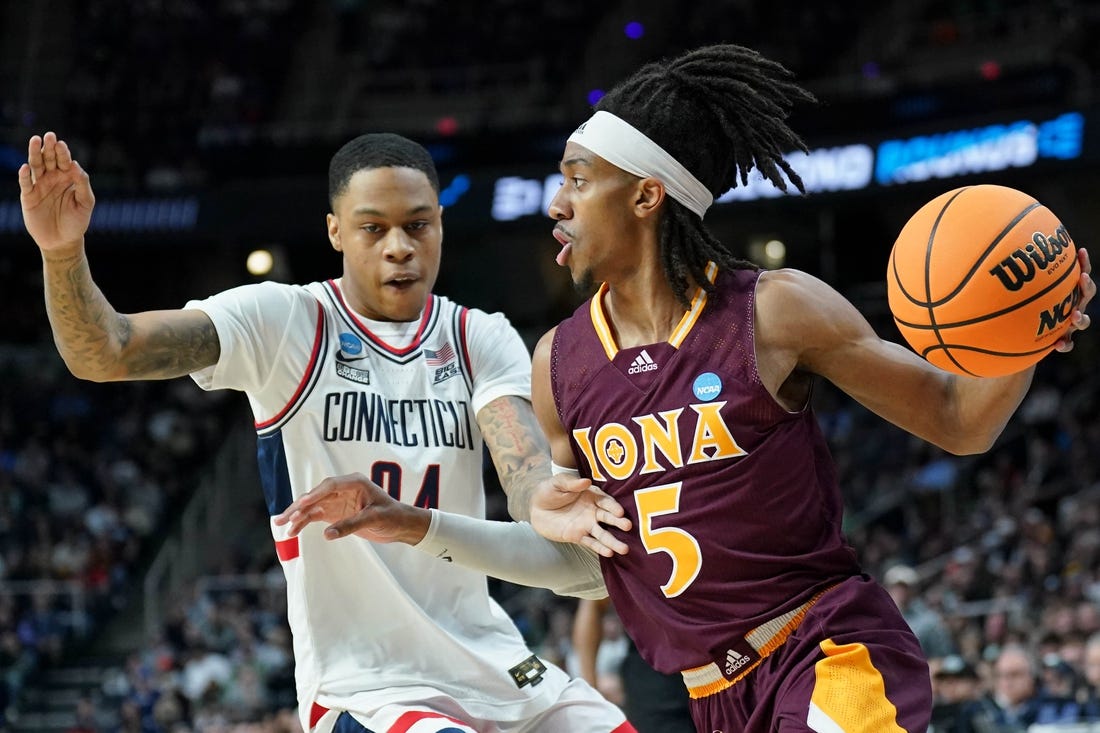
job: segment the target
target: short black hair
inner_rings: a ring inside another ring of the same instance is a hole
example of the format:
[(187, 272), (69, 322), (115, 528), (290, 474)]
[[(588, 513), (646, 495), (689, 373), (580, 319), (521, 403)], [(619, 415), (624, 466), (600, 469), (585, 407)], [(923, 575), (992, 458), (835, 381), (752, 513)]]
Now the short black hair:
[(335, 199), (345, 191), (352, 177), (359, 171), (388, 167), (404, 167), (423, 171), (438, 196), (440, 190), (438, 174), (430, 153), (421, 145), (403, 136), (391, 133), (370, 133), (356, 137), (342, 146), (332, 157), (329, 167), (329, 194), (330, 206), (334, 206)]
[[(675, 58), (649, 63), (610, 91), (594, 107), (620, 117), (653, 140), (690, 171), (716, 198), (735, 185), (747, 185), (749, 172), (755, 167), (778, 188), (787, 190), (787, 179), (804, 194), (803, 182), (782, 156), (792, 150), (808, 151), (802, 140), (785, 122), (795, 102), (814, 101), (813, 95), (792, 81), (792, 74), (784, 67), (753, 50), (733, 44), (717, 44), (696, 49)], [(705, 228), (700, 217), (670, 197), (661, 223), (660, 246), (666, 277), (681, 301), (686, 303), (689, 280), (710, 291), (713, 287), (704, 275), (708, 260), (725, 267), (756, 268), (753, 264), (737, 258)]]

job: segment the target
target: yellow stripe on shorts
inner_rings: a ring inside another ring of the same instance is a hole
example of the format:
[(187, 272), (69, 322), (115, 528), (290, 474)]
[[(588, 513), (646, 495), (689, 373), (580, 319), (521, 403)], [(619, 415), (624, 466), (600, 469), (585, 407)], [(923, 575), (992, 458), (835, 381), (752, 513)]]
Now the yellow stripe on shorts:
[(818, 733), (906, 733), (896, 722), (897, 709), (887, 697), (881, 673), (873, 666), (868, 649), (862, 644), (837, 645), (827, 638), (819, 646), (826, 657), (815, 664), (816, 679), (807, 717), (807, 727)]

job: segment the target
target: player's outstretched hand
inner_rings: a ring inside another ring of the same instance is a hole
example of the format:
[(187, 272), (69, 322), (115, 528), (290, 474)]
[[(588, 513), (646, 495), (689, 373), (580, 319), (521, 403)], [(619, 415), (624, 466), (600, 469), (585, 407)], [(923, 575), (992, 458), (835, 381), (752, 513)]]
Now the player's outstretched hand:
[(62, 250), (80, 245), (89, 225), (95, 201), (88, 175), (73, 158), (67, 144), (52, 132), (48, 132), (43, 136), (31, 136), (28, 145), (28, 158), (18, 171), (21, 204), (26, 229), (43, 252)]
[(558, 474), (538, 485), (531, 499), (531, 523), (534, 529), (546, 538), (559, 542), (579, 543), (605, 557), (611, 557), (615, 554), (626, 554), (628, 547), (609, 530), (608, 526), (629, 532), (632, 525), (618, 502), (586, 479), (573, 478), (564, 474)]
[(310, 523), (319, 521), (330, 523), (324, 531), (325, 538), (331, 540), (353, 534), (378, 543), (403, 542), (407, 544), (415, 544), (421, 541), (427, 532), (431, 520), (430, 511), (399, 502), (361, 473), (327, 478), (307, 493), (297, 499), (283, 512), (273, 518), (277, 526), (289, 525), (288, 531), (291, 536), (296, 536)]
[(1091, 320), (1089, 316), (1085, 311), (1089, 303), (1097, 293), (1097, 286), (1091, 275), (1091, 265), (1087, 249), (1079, 248), (1077, 252), (1081, 273), (1078, 289), (1081, 294), (1081, 300), (1076, 306), (1071, 318), (1070, 326), (1054, 349), (1060, 352), (1067, 352), (1073, 350), (1073, 342), (1072, 337), (1075, 332), (1083, 330), (1090, 326)]

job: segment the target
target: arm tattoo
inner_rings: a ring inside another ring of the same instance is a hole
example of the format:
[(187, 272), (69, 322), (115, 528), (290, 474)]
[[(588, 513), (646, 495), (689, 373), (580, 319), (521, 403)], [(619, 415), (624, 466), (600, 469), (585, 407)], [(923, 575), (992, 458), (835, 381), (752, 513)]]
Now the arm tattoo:
[(177, 377), (216, 362), (219, 354), (219, 342), (213, 325), (205, 315), (197, 313), (193, 316), (174, 313), (163, 319), (151, 320), (152, 327), (147, 327), (148, 333), (135, 334), (133, 317), (117, 313), (92, 279), (84, 253), (60, 258), (44, 258), (43, 267), (46, 308), (57, 348), (71, 371), (78, 376), (94, 379), (141, 379)]
[(548, 442), (542, 432), (530, 403), (524, 399), (513, 395), (493, 400), (477, 414), (478, 423), (490, 452), (503, 488), (508, 497), (509, 512), (515, 520), (527, 520), (530, 516), (530, 496), (539, 482), (551, 476), (551, 459)]
[(76, 374), (95, 377), (108, 373), (110, 366), (110, 343), (115, 333), (125, 333), (121, 318), (116, 314), (92, 280), (86, 258), (81, 254), (56, 259), (44, 258), (43, 264), (46, 307), (56, 345), (69, 368)]
[[(164, 379), (186, 375), (217, 362), (220, 354), (219, 340), (213, 323), (203, 314), (196, 312), (196, 318), (191, 322), (157, 322), (150, 333), (146, 334), (143, 348), (137, 350), (125, 361), (128, 377), (136, 379)], [(130, 320), (123, 315), (123, 320)]]

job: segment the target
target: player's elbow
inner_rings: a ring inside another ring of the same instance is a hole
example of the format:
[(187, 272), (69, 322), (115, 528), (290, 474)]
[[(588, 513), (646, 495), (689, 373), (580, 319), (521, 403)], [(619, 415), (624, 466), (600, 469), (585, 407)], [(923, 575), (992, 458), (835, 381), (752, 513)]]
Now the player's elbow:
[(1005, 429), (1010, 417), (1000, 402), (991, 403), (987, 400), (975, 400), (967, 397), (958, 379), (952, 378), (947, 382), (938, 411), (933, 411), (934, 418), (932, 442), (947, 452), (961, 456), (985, 453), (991, 449)]
[(110, 369), (94, 362), (88, 358), (69, 354), (62, 353), (63, 361), (71, 374), (78, 379), (99, 383), (115, 382), (125, 379), (125, 374), (120, 368)]
[(938, 442), (937, 445), (945, 451), (956, 456), (965, 456), (981, 454), (987, 451), (992, 446), (992, 442), (986, 443), (981, 443), (972, 441), (946, 442)]
[(963, 426), (932, 441), (943, 450), (956, 456), (965, 456), (985, 453), (993, 446), (1000, 434), (1003, 426), (991, 429), (987, 426)]
[(92, 370), (81, 370), (70, 368), (72, 375), (79, 379), (96, 383), (105, 383), (121, 381), (121, 378), (113, 375)]
[(79, 377), (78, 378), (97, 383), (106, 383), (124, 381), (124, 377), (120, 375), (100, 373), (91, 373), (86, 376), (74, 375)]

